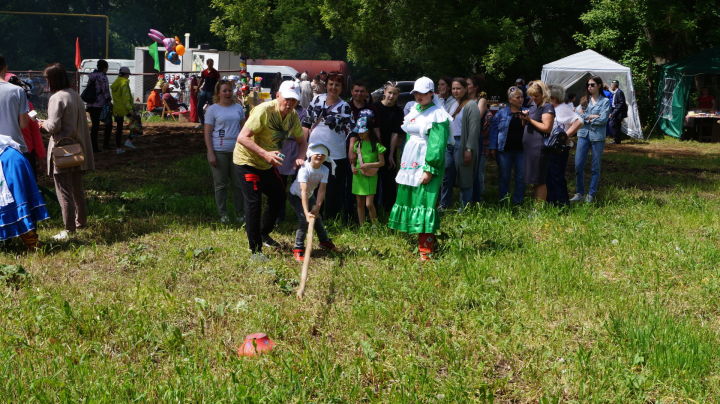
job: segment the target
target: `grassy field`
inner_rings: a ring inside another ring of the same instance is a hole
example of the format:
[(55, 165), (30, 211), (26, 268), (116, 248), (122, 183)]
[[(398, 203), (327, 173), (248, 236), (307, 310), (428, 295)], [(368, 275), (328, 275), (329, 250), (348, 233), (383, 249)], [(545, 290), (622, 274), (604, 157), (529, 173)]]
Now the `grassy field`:
[[(121, 402), (484, 402), (714, 402), (720, 395), (720, 146), (666, 140), (609, 147), (598, 203), (562, 209), (527, 204), (517, 209), (493, 202), (442, 218), (440, 255), (431, 264), (418, 263), (413, 239), (381, 227), (342, 228), (330, 225), (330, 234), (344, 253), (337, 255), (316, 254), (304, 301), (294, 298), (299, 270), (289, 251), (295, 224), (288, 220), (274, 234), (289, 250), (269, 253), (270, 263), (251, 263), (243, 229), (216, 223), (209, 170), (202, 154), (167, 163), (138, 162), (87, 176), (92, 226), (70, 243), (48, 243), (41, 252), (26, 255), (17, 244), (4, 247), (0, 256), (3, 266), (0, 308), (0, 398), (3, 402)], [(270, 355), (240, 359), (234, 353), (246, 334), (264, 331), (279, 344)], [(41, 241), (60, 230), (58, 206), (51, 204), (53, 219), (41, 225)], [(488, 200), (496, 196), (494, 176), (490, 174)]]

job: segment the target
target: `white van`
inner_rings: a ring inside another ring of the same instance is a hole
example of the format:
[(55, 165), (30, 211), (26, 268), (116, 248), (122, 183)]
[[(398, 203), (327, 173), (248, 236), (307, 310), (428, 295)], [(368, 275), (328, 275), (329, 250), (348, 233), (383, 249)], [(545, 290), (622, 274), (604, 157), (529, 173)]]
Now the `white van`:
[[(135, 59), (105, 59), (108, 63), (108, 69), (107, 73), (109, 84), (110, 86), (118, 76), (119, 69), (122, 67), (128, 67), (131, 73), (135, 73)], [(101, 59), (84, 59), (81, 63), (80, 72), (85, 73), (92, 73), (97, 67), (97, 61)], [(89, 74), (82, 74), (80, 78), (80, 87), (79, 91), (81, 94), (87, 85)], [(129, 80), (131, 89), (134, 89), (135, 76), (131, 75)], [(140, 95), (141, 100), (144, 95)], [(132, 97), (136, 98), (135, 93)]]
[(261, 99), (266, 100), (271, 98), (270, 93), (273, 80), (278, 72), (281, 73), (283, 81), (290, 80), (294, 80), (298, 71), (293, 68), (288, 66), (270, 65), (247, 65), (248, 74), (254, 79), (259, 76), (262, 77), (261, 86)]

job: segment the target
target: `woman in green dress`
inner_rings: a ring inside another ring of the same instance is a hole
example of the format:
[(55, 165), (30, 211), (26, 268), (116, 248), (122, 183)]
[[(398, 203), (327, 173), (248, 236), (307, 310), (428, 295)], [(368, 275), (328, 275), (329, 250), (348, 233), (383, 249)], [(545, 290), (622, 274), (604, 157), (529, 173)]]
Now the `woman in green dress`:
[(435, 233), (439, 227), (437, 204), (444, 174), (446, 144), (450, 131), (451, 116), (434, 102), (434, 82), (425, 76), (415, 81), (413, 94), (417, 103), (405, 117), (402, 128), (407, 134), (407, 140), (403, 152), (399, 171), (396, 180), (399, 186), (396, 202), (392, 209), (389, 220), (389, 227), (400, 231), (419, 235), (419, 249), (421, 261), (429, 261), (435, 248)]

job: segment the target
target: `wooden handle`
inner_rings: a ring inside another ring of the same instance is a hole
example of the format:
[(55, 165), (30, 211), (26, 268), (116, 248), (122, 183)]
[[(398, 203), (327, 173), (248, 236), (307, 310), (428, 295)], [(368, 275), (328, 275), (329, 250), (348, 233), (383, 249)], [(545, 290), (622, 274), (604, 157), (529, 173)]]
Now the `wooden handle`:
[(314, 228), (315, 220), (313, 216), (308, 222), (308, 226), (306, 242), (306, 249), (303, 262), (300, 280), (300, 284), (297, 293), (297, 297), (301, 299), (303, 296), (307, 278), (309, 265), (311, 257)]

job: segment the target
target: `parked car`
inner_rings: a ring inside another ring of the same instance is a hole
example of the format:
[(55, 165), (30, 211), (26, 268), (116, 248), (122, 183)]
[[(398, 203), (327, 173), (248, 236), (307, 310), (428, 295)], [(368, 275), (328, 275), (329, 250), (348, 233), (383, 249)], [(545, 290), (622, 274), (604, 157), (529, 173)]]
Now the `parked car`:
[[(396, 83), (398, 88), (400, 92), (398, 99), (397, 104), (400, 108), (404, 108), (405, 104), (410, 101), (415, 100), (411, 92), (414, 86), (414, 81), (397, 81)], [(384, 93), (384, 89), (382, 88), (377, 89), (371, 93), (371, 98), (373, 102), (382, 101)]]

